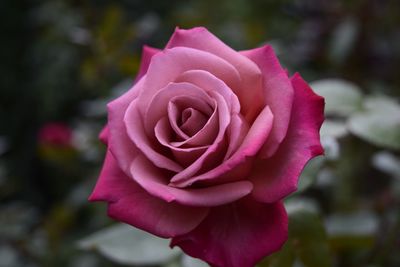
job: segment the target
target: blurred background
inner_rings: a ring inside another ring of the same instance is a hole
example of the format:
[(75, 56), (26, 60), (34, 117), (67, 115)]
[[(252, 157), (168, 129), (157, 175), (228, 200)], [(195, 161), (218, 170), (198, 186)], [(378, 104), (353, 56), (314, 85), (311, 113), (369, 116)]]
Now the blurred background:
[(171, 1), (105, 0), (27, 0), (23, 1), (1, 0), (0, 5), (0, 122), (0, 266), (8, 267), (65, 266), (71, 267), (142, 266), (187, 267), (206, 266), (199, 262), (184, 256), (176, 249), (170, 251), (166, 242), (114, 223), (106, 217), (105, 204), (88, 204), (87, 198), (96, 181), (105, 150), (96, 137), (106, 121), (106, 103), (121, 94), (131, 86), (140, 62), (141, 49), (144, 44), (159, 48), (166, 44), (175, 27), (187, 28), (203, 25), (234, 49), (245, 50), (268, 43), (272, 45), (285, 68), (292, 74), (299, 71), (318, 93), (326, 97), (326, 122), (321, 132), (326, 155), (310, 162), (302, 176), (298, 192), (287, 201), (290, 218), (290, 238), (282, 251), (264, 260), (259, 266), (298, 266), (321, 267), (325, 266), (400, 267), (400, 71), (400, 0), (297, 0), (290, 1), (202, 0)]

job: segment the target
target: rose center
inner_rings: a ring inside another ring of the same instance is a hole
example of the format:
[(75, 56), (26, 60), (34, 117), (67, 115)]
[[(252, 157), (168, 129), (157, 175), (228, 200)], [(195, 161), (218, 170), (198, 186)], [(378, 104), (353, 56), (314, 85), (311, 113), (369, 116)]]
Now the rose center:
[(203, 113), (193, 108), (187, 108), (182, 111), (180, 120), (180, 124), (179, 126), (182, 131), (189, 136), (193, 136), (195, 134), (201, 129), (203, 128), (206, 123), (208, 119)]

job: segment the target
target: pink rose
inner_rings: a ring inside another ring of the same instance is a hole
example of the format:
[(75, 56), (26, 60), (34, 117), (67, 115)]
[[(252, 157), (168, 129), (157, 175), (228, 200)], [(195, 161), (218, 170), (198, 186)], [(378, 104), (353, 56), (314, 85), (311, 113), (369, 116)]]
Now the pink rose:
[(53, 123), (48, 123), (42, 126), (39, 131), (38, 134), (38, 140), (41, 145), (46, 145), (63, 147), (67, 147), (72, 146), (72, 132), (69, 126), (63, 123), (59, 122), (51, 122)]
[(279, 249), (287, 238), (288, 219), (281, 199), (296, 190), (299, 174), (308, 160), (323, 153), (319, 138), (319, 129), (323, 120), (324, 99), (313, 92), (298, 73), (289, 78), (286, 71), (281, 67), (271, 47), (267, 46), (247, 51), (237, 52), (227, 46), (203, 27), (187, 30), (176, 29), (164, 50), (144, 47), (141, 68), (136, 82), (129, 91), (108, 105), (108, 124), (99, 137), (109, 146), (101, 174), (90, 200), (108, 202), (108, 212), (109, 216), (164, 238), (172, 238), (171, 246), (177, 245), (186, 253), (219, 267), (251, 267), (264, 257)]

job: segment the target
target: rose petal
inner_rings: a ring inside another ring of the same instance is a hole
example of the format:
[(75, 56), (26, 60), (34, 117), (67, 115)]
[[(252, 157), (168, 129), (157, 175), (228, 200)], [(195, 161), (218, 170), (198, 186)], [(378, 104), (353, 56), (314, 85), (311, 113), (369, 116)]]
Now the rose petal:
[(224, 155), (221, 152), (226, 145), (224, 141), (225, 133), (227, 128), (230, 123), (230, 116), (228, 108), (226, 103), (223, 97), (218, 93), (214, 91), (209, 92), (214, 98), (217, 102), (218, 113), (219, 123), (219, 132), (212, 145), (192, 164), (173, 176), (171, 180), (171, 185), (178, 187), (183, 187), (190, 186), (193, 180), (190, 178), (195, 174), (202, 169), (207, 169), (211, 168), (221, 160), (222, 160)]
[(180, 115), (180, 111), (176, 104), (172, 101), (168, 103), (168, 116), (170, 124), (172, 128), (177, 135), (177, 138), (183, 140), (185, 140), (189, 138), (189, 136), (181, 130), (177, 123), (179, 119)]
[(198, 158), (206, 151), (209, 145), (184, 148), (182, 148), (171, 145), (171, 131), (168, 119), (164, 116), (156, 125), (155, 130), (155, 134), (157, 139), (161, 144), (170, 149), (172, 153), (179, 163), (183, 166), (187, 166), (194, 162)]
[(195, 85), (201, 88), (207, 92), (215, 91), (219, 93), (225, 100), (229, 107), (231, 114), (238, 114), (240, 111), (240, 105), (239, 101), (237, 97), (227, 85), (221, 80), (216, 77), (212, 74), (206, 71), (202, 70), (190, 70), (181, 74), (176, 80), (176, 82), (187, 82)]
[(127, 174), (129, 174), (130, 165), (135, 156), (140, 153), (137, 148), (132, 142), (127, 134), (126, 128), (123, 120), (126, 110), (131, 102), (138, 96), (139, 92), (143, 87), (143, 78), (124, 94), (118, 98), (114, 100), (108, 104), (108, 145), (110, 150), (116, 158), (119, 165), (122, 170)]
[(197, 228), (190, 232), (181, 236), (174, 237), (171, 242), (171, 246), (179, 246), (184, 252), (193, 257), (199, 258), (216, 267), (252, 267), (264, 257), (280, 249), (287, 238), (288, 219), (283, 204), (279, 202), (272, 204), (263, 204), (248, 198), (245, 198), (234, 203), (223, 206), (212, 208), (209, 214)]
[(241, 83), (232, 85), (227, 83), (239, 98), (242, 108), (242, 112), (248, 121), (252, 121), (259, 112), (264, 104), (263, 100), (262, 81), (262, 77), (260, 69), (250, 60), (225, 44), (205, 28), (201, 27), (197, 27), (189, 30), (185, 30), (177, 28), (165, 48), (181, 47), (179, 46), (194, 48), (200, 50), (209, 52), (216, 55), (232, 64), (238, 71), (242, 80)]
[(143, 48), (140, 64), (140, 67), (137, 75), (135, 79), (135, 83), (143, 77), (146, 73), (150, 64), (151, 60), (152, 57), (156, 54), (161, 51), (161, 50), (144, 45)]
[(155, 197), (163, 199), (166, 201), (171, 202), (175, 201), (182, 204), (192, 206), (201, 206), (208, 207), (217, 206), (232, 202), (249, 194), (252, 189), (252, 184), (247, 181), (234, 182), (212, 187), (195, 189), (181, 189), (168, 186), (166, 177), (149, 161), (144, 156), (138, 156), (132, 164), (131, 169), (132, 177), (148, 192)]
[(219, 124), (218, 126), (219, 120), (218, 109), (215, 109), (204, 126), (197, 133), (183, 141), (175, 141), (171, 142), (171, 145), (178, 147), (204, 146), (212, 144), (216, 137), (219, 131)]
[(166, 86), (157, 92), (152, 98), (145, 113), (144, 119), (144, 123), (146, 130), (147, 135), (153, 135), (155, 124), (163, 117), (167, 114), (168, 110), (168, 105), (172, 100), (179, 101), (179, 97), (185, 98), (189, 101), (188, 105), (189, 104), (198, 109), (203, 110), (207, 113), (211, 112), (214, 108), (215, 103), (206, 92), (200, 88), (192, 84), (185, 82), (180, 83), (170, 83)]
[(304, 80), (297, 74), (291, 78), (295, 93), (291, 119), (287, 135), (281, 146), (274, 156), (266, 160), (259, 160), (255, 165), (252, 173), (249, 179), (254, 182), (255, 188), (252, 194), (260, 201), (271, 203), (283, 198), (297, 189), (298, 178), (306, 163), (312, 158), (323, 153), (323, 149), (320, 142), (319, 130), (323, 121), (324, 99), (314, 93)]
[(206, 123), (208, 119), (204, 114), (195, 109), (191, 108), (186, 108), (182, 113), (182, 120), (183, 122), (180, 128), (186, 133), (190, 136), (192, 136), (198, 132), (199, 130), (203, 128)]
[(242, 143), (249, 130), (249, 126), (247, 122), (240, 113), (238, 114), (233, 114), (231, 120), (231, 124), (230, 124), (228, 129), (227, 130), (227, 135), (229, 138), (229, 142), (228, 148), (226, 154), (224, 158), (224, 161), (231, 157), (233, 153), (237, 150)]
[(275, 118), (274, 124), (269, 138), (263, 147), (260, 155), (265, 158), (270, 157), (278, 148), (283, 139), (285, 138), (289, 123), (293, 100), (293, 89), (289, 79), (285, 71), (281, 66), (271, 46), (267, 45), (260, 48), (240, 52), (244, 55), (256, 63), (262, 72), (264, 81), (263, 85), (264, 91), (265, 102), (270, 107)]
[[(145, 123), (148, 137), (151, 138), (154, 134), (154, 129), (155, 125), (168, 111), (167, 105), (174, 104), (181, 109), (188, 107), (192, 107), (210, 115), (209, 119), (202, 129), (198, 131), (195, 135), (189, 137), (183, 141), (172, 142), (171, 144), (178, 147), (179, 146), (187, 145), (194, 146), (201, 146), (210, 144), (215, 138), (218, 132), (218, 118), (216, 106), (216, 101), (208, 96), (203, 90), (192, 84), (184, 82), (182, 83), (171, 83), (157, 93), (151, 101), (145, 115)], [(126, 128), (132, 127), (136, 127), (133, 125)], [(216, 109), (212, 112), (213, 108)], [(172, 123), (176, 123), (174, 120)]]
[(210, 53), (185, 47), (177, 47), (170, 49), (166, 49), (154, 56), (151, 61), (145, 80), (145, 86), (146, 90), (143, 90), (139, 96), (140, 100), (140, 111), (144, 113), (150, 100), (157, 91), (164, 87), (169, 83), (174, 81), (179, 75), (188, 70), (199, 69), (208, 71), (223, 81), (229, 86), (234, 86), (240, 83), (241, 79), (237, 70), (229, 63), (225, 60)]
[(153, 197), (144, 190), (131, 178), (124, 174), (117, 164), (112, 154), (108, 151), (106, 157), (101, 173), (95, 188), (89, 199), (91, 201), (108, 201), (108, 213), (111, 217), (129, 224), (154, 234), (158, 236), (167, 238), (186, 233), (194, 228), (204, 219), (208, 212), (208, 208), (190, 207), (181, 205), (177, 203), (168, 203), (160, 199)]
[[(274, 118), (272, 113), (268, 106), (266, 106), (256, 119), (248, 132), (239, 148), (237, 150), (231, 157), (223, 162), (215, 168), (209, 171), (199, 175), (193, 176), (178, 183), (173, 182), (181, 187), (201, 181), (210, 180), (217, 183), (226, 182), (226, 178), (234, 180), (238, 179), (237, 174), (243, 175), (243, 172), (237, 171), (242, 167), (241, 164), (249, 164), (250, 162), (245, 160), (248, 158), (256, 155), (259, 150), (265, 142), (268, 137), (273, 124), (273, 120)], [(250, 166), (245, 166), (245, 169), (248, 170)], [(220, 177), (223, 175), (228, 177)]]
[(105, 126), (104, 126), (99, 135), (99, 138), (102, 143), (106, 145), (107, 145), (108, 141), (109, 130), (107, 125)]
[(154, 163), (158, 167), (167, 169), (175, 172), (179, 172), (183, 170), (181, 166), (166, 156), (158, 152), (157, 144), (151, 142), (146, 134), (144, 129), (142, 120), (141, 115), (138, 109), (138, 99), (135, 99), (129, 106), (126, 112), (123, 120), (124, 120), (127, 130), (128, 136), (130, 137), (130, 141), (134, 143), (140, 151), (142, 153)]

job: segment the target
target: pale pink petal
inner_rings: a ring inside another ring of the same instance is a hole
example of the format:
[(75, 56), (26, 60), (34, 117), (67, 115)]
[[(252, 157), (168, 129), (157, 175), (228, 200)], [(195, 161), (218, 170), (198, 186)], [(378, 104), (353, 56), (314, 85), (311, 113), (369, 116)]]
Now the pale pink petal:
[[(239, 148), (235, 151), (231, 157), (223, 162), (215, 168), (209, 171), (189, 178), (178, 184), (180, 186), (186, 186), (195, 182), (211, 180), (207, 182), (217, 183), (226, 182), (226, 178), (234, 180), (238, 178), (237, 174), (244, 175), (242, 171), (246, 170), (249, 171), (249, 164), (252, 164), (247, 159), (256, 155), (268, 137), (273, 124), (274, 117), (269, 107), (265, 107), (256, 119), (248, 132)], [(244, 169), (240, 169), (244, 163), (245, 164)], [(220, 177), (224, 175), (228, 177)]]
[[(186, 140), (180, 141), (174, 141), (170, 144), (176, 147), (184, 147), (203, 146), (212, 144), (216, 137), (219, 131), (219, 124), (218, 126), (219, 120), (218, 110), (216, 107), (213, 112), (210, 116), (207, 121), (201, 129), (195, 134), (193, 136), (189, 136)], [(215, 99), (213, 102), (216, 103)], [(213, 105), (216, 106), (216, 104)]]
[(207, 52), (185, 47), (177, 47), (170, 49), (166, 49), (155, 55), (152, 59), (145, 78), (145, 86), (146, 90), (143, 90), (140, 95), (140, 111), (144, 113), (151, 98), (155, 95), (157, 91), (165, 87), (168, 83), (172, 82), (181, 74), (186, 71), (195, 69), (206, 70), (225, 82), (230, 87), (240, 84), (241, 79), (237, 70), (229, 63), (225, 60), (219, 57)]
[(237, 97), (227, 85), (221, 80), (216, 77), (212, 74), (206, 71), (202, 70), (190, 70), (181, 74), (176, 80), (176, 82), (188, 82), (197, 86), (201, 88), (207, 92), (215, 91), (219, 93), (225, 100), (229, 107), (231, 114), (236, 114), (240, 112), (241, 107), (239, 101)]
[(91, 201), (104, 201), (108, 202), (108, 213), (110, 217), (132, 225), (136, 227), (154, 234), (158, 236), (167, 238), (186, 233), (194, 228), (204, 219), (208, 212), (207, 208), (183, 206), (177, 203), (168, 203), (149, 194), (144, 190), (131, 178), (126, 175), (118, 166), (112, 154), (108, 151), (106, 157), (101, 173), (94, 190), (89, 199)]
[(187, 188), (183, 189), (172, 187), (167, 184), (168, 178), (148, 160), (142, 156), (138, 156), (133, 163), (131, 169), (132, 177), (147, 191), (155, 197), (163, 199), (168, 202), (176, 202), (190, 206), (212, 207), (221, 205), (235, 201), (249, 194), (252, 189), (252, 184), (248, 181), (240, 181), (206, 188), (192, 189)]
[(139, 93), (139, 91), (143, 89), (143, 79), (142, 79), (137, 83), (129, 90), (124, 94), (118, 98), (114, 100), (108, 104), (108, 125), (107, 123), (108, 131), (108, 146), (111, 151), (114, 155), (118, 163), (121, 168), (125, 173), (129, 174), (129, 169), (132, 161), (137, 154), (140, 153), (127, 134), (127, 131), (123, 120), (126, 110), (131, 103), (131, 102), (135, 100)]
[(268, 45), (263, 47), (247, 51), (240, 52), (244, 55), (249, 58), (257, 64), (261, 70), (263, 75), (263, 83), (264, 95), (266, 104), (270, 107), (275, 118), (274, 125), (269, 138), (261, 150), (260, 155), (265, 158), (270, 157), (278, 148), (285, 137), (288, 128), (293, 101), (293, 89), (289, 79), (285, 71), (281, 66), (271, 46)]
[(237, 150), (242, 143), (244, 138), (247, 134), (249, 130), (249, 126), (247, 122), (241, 114), (239, 113), (240, 114), (236, 114), (232, 115), (231, 122), (227, 130), (227, 135), (229, 139), (228, 144), (229, 142), (228, 148), (226, 154), (224, 158), (224, 161), (231, 157), (233, 153)]
[(178, 162), (183, 166), (187, 166), (194, 162), (198, 158), (206, 151), (209, 145), (184, 148), (182, 148), (171, 145), (171, 134), (172, 136), (170, 125), (167, 118), (163, 117), (156, 125), (155, 130), (155, 136), (159, 142), (170, 150)]
[(283, 204), (279, 202), (272, 204), (266, 204), (258, 202), (248, 198), (243, 198), (235, 203), (213, 208), (211, 209), (209, 214), (197, 228), (190, 232), (181, 236), (174, 237), (171, 242), (171, 246), (179, 246), (184, 252), (193, 257), (199, 258), (207, 262), (212, 266), (217, 267), (253, 267), (263, 258), (280, 249), (287, 239), (288, 233), (288, 219)]
[(151, 60), (152, 57), (156, 54), (162, 50), (154, 48), (144, 45), (143, 47), (141, 59), (140, 63), (140, 67), (137, 75), (135, 79), (135, 83), (136, 82), (142, 78), (146, 73), (150, 64)]
[[(171, 83), (157, 93), (152, 99), (145, 114), (144, 123), (148, 136), (154, 135), (154, 128), (156, 123), (164, 116), (168, 113), (168, 105), (172, 102), (179, 106), (186, 106), (182, 108), (190, 107), (198, 109), (206, 114), (211, 112), (216, 105), (214, 100), (200, 88), (190, 83), (183, 82), (181, 83)], [(214, 114), (210, 116), (209, 121), (204, 128), (208, 131), (200, 131), (195, 135), (187, 139), (181, 144), (176, 143), (176, 147), (185, 143), (192, 145), (204, 145), (209, 142), (212, 141), (218, 131), (216, 115)], [(210, 126), (206, 126), (209, 124), (214, 124)]]
[(171, 180), (171, 185), (178, 187), (186, 187), (191, 185), (194, 181), (192, 178), (196, 173), (202, 170), (212, 168), (218, 164), (223, 158), (226, 145), (225, 141), (225, 133), (231, 119), (228, 108), (224, 98), (220, 94), (215, 91), (211, 91), (210, 94), (217, 102), (217, 107), (219, 123), (218, 134), (214, 141), (205, 153), (204, 153), (194, 162), (192, 164), (173, 176)]
[(227, 83), (239, 98), (242, 106), (242, 113), (248, 121), (252, 121), (264, 105), (264, 101), (262, 87), (262, 77), (260, 69), (250, 60), (225, 44), (205, 28), (201, 27), (197, 27), (189, 30), (185, 30), (177, 28), (167, 45), (166, 48), (181, 47), (189, 47), (209, 52), (227, 61), (235, 67), (239, 73), (241, 78), (241, 83), (232, 85)]
[(172, 128), (177, 135), (177, 139), (184, 140), (188, 139), (189, 137), (187, 134), (182, 131), (178, 125), (178, 121), (181, 114), (180, 115), (180, 110), (174, 102), (169, 102), (168, 105), (168, 116), (170, 124)]
[(249, 179), (254, 182), (255, 188), (252, 194), (260, 201), (272, 203), (284, 197), (293, 192), (297, 189), (298, 178), (306, 163), (312, 158), (323, 153), (323, 149), (320, 142), (319, 130), (323, 120), (324, 99), (314, 93), (304, 80), (297, 74), (291, 79), (294, 89), (294, 101), (289, 129), (285, 139), (277, 152), (271, 158), (259, 161), (255, 164), (254, 169)]
[(123, 119), (124, 122), (127, 129), (128, 136), (130, 137), (130, 141), (134, 143), (138, 149), (158, 167), (166, 169), (175, 172), (179, 172), (183, 169), (180, 165), (164, 155), (159, 152), (160, 148), (160, 144), (151, 141), (145, 132), (140, 112), (138, 110), (138, 101), (137, 99), (131, 103), (128, 108)]
[(190, 108), (186, 108), (182, 113), (182, 125), (180, 126), (181, 130), (190, 136), (194, 135), (202, 129), (208, 120), (208, 118), (201, 112), (196, 109)]

